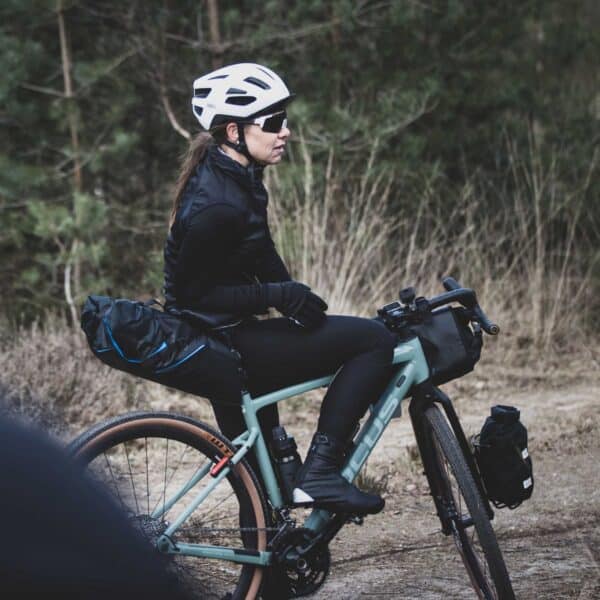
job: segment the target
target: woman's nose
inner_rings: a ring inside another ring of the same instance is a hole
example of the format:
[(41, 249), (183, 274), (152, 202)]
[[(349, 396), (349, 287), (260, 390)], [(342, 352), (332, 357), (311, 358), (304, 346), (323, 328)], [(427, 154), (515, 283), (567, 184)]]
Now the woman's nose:
[(286, 126), (281, 129), (279, 133), (279, 137), (284, 140), (290, 137), (291, 133), (290, 129)]

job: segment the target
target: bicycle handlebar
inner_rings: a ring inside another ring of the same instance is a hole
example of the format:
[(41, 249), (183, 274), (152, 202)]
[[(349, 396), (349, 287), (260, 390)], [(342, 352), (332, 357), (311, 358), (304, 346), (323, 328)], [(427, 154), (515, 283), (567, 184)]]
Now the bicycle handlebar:
[(385, 322), (389, 322), (393, 328), (422, 318), (422, 314), (453, 302), (459, 303), (469, 311), (470, 320), (477, 323), (488, 335), (497, 335), (500, 330), (498, 325), (490, 321), (478, 304), (474, 289), (462, 287), (453, 277), (445, 277), (442, 281), (446, 292), (429, 299), (422, 297), (416, 298), (416, 293), (413, 287), (405, 288), (400, 291), (400, 302), (394, 302), (385, 306), (378, 310), (378, 314)]
[(467, 288), (461, 288), (461, 286), (453, 277), (445, 277), (442, 281), (444, 288), (449, 292), (437, 298), (440, 298), (452, 294), (453, 291), (462, 290), (472, 292), (472, 305), (468, 307), (471, 309), (476, 320), (478, 321), (485, 332), (491, 335), (496, 335), (499, 333), (500, 329), (498, 325), (490, 321), (477, 302), (476, 296), (474, 291)]
[(455, 279), (449, 276), (442, 278), (442, 281), (444, 288), (448, 291), (459, 289), (461, 286)]

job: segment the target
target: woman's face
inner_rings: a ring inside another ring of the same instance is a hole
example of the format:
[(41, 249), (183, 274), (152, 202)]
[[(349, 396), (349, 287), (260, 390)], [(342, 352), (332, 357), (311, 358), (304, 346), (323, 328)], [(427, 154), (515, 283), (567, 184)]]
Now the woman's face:
[(252, 157), (258, 162), (267, 165), (273, 165), (279, 163), (282, 159), (287, 141), (291, 134), (290, 130), (285, 126), (277, 133), (271, 133), (263, 131), (259, 125), (253, 124), (245, 125), (244, 136), (248, 150)]

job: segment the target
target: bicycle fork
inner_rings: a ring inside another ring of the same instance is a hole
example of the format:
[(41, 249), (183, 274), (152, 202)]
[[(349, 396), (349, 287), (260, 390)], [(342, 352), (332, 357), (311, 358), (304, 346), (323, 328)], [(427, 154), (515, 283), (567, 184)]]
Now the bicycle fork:
[(494, 515), (484, 490), (480, 475), (470, 450), (469, 445), (455, 410), (449, 397), (428, 380), (420, 384), (413, 386), (409, 412), (419, 451), (423, 461), (424, 473), (427, 479), (438, 517), (440, 521), (444, 535), (451, 535), (453, 519), (455, 515), (455, 507), (447, 506), (442, 500), (441, 488), (443, 479), (439, 469), (431, 443), (431, 437), (426, 434), (426, 423), (424, 414), (427, 409), (435, 403), (442, 406), (463, 453), (468, 466), (482, 498), (488, 516), (491, 521)]

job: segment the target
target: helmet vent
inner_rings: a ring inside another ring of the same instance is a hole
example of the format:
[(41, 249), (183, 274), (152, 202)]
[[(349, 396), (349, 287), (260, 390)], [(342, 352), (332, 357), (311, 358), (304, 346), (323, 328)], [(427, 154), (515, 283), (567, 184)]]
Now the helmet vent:
[(227, 94), (244, 94), (248, 93), (244, 90), (237, 88), (232, 88), (234, 87), (227, 89)]
[(226, 99), (226, 103), (240, 106), (244, 106), (253, 103), (257, 98), (250, 96), (233, 96)]
[(264, 90), (270, 89), (270, 86), (265, 82), (257, 78), (253, 77), (248, 77), (243, 80), (249, 83), (253, 84), (259, 87)]
[(261, 67), (257, 65), (257, 68), (268, 76), (269, 78), (274, 79), (274, 78), (271, 73), (268, 72), (268, 71)]
[(203, 108), (198, 106), (193, 106), (193, 109), (197, 117), (201, 117), (203, 110)]
[(211, 88), (199, 88), (194, 90), (194, 97), (199, 98), (206, 98), (209, 94), (211, 92)]
[(220, 79), (224, 79), (228, 77), (230, 75), (226, 74), (221, 74), (223, 75), (216, 75), (209, 78), (207, 79), (211, 80)]

